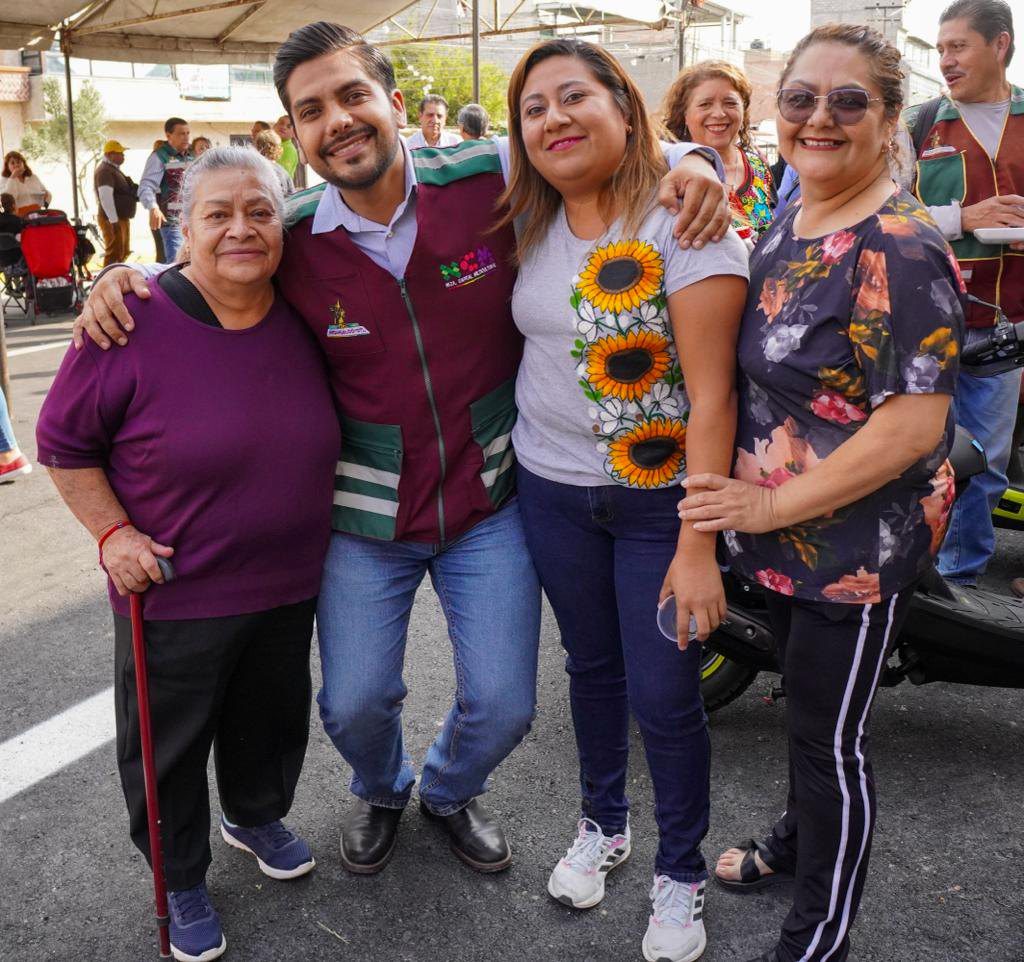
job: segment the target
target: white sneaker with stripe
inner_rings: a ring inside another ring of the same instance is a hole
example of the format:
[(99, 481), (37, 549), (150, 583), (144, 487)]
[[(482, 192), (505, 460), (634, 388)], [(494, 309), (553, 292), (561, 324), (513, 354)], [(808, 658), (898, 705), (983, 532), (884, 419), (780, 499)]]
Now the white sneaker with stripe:
[(578, 909), (591, 908), (601, 902), (605, 893), (605, 881), (608, 873), (627, 859), (631, 851), (630, 832), (628, 823), (624, 833), (606, 837), (599, 826), (589, 819), (583, 818), (578, 822), (578, 834), (564, 856), (555, 867), (550, 876), (547, 887), (550, 895), (560, 902)]
[(647, 962), (695, 962), (704, 952), (706, 945), (706, 935), (703, 920), (703, 905), (706, 883), (677, 882), (664, 875), (655, 877), (651, 891), (652, 913), (642, 944), (643, 955)]

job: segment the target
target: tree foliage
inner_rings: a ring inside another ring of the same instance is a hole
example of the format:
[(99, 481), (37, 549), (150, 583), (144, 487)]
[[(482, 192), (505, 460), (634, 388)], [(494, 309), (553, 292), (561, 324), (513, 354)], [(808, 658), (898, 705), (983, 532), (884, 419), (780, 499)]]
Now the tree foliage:
[[(410, 44), (393, 47), (389, 53), (395, 67), (398, 86), (406, 100), (410, 123), (415, 124), (420, 100), (428, 93), (442, 94), (449, 103), (449, 125), (454, 125), (458, 111), (466, 104), (473, 102), (472, 89), (472, 54), (463, 47), (432, 44)], [(480, 102), (490, 116), (494, 127), (504, 126), (507, 117), (506, 96), (508, 76), (497, 64), (480, 63)]]
[[(48, 77), (43, 80), (43, 98), (47, 119), (26, 131), (22, 143), (22, 150), (28, 159), (49, 163), (61, 163), (70, 171), (70, 145), (67, 118), (67, 109), (63, 85), (57, 77)], [(86, 81), (73, 101), (78, 182), (77, 186), (81, 205), (86, 208), (92, 207), (87, 199), (93, 192), (84, 189), (90, 170), (102, 156), (102, 147), (107, 137), (105, 112), (102, 97), (92, 84)]]

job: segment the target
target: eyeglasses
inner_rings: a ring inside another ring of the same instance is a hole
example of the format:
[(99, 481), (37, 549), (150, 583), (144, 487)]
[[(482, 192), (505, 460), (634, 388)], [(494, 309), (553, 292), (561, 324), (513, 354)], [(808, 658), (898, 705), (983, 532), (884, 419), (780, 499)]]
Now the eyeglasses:
[(784, 88), (777, 94), (777, 103), (779, 112), (784, 119), (791, 123), (805, 123), (814, 114), (818, 100), (824, 100), (831, 116), (836, 123), (843, 126), (854, 125), (862, 120), (871, 102), (881, 102), (881, 98), (869, 97), (868, 92), (859, 88), (842, 88), (833, 90), (824, 95), (815, 95), (805, 89), (797, 88)]

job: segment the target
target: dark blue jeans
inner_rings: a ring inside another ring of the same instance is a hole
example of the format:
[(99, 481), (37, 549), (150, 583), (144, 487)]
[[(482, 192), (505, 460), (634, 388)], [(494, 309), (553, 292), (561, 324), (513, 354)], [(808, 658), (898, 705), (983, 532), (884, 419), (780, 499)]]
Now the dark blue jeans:
[(642, 491), (618, 486), (582, 487), (550, 482), (519, 466), (519, 501), (529, 549), (560, 628), (569, 678), (571, 706), (579, 754), (583, 813), (610, 835), (625, 828), (629, 807), (626, 791), (630, 710), (639, 725), (654, 789), (655, 813), (660, 839), (654, 870), (679, 881), (700, 881), (708, 876), (699, 844), (708, 830), (710, 746), (700, 688), (701, 645), (693, 643), (684, 654), (657, 630), (656, 615), (659, 591), (676, 547), (679, 526), (675, 506), (680, 497), (680, 488)]

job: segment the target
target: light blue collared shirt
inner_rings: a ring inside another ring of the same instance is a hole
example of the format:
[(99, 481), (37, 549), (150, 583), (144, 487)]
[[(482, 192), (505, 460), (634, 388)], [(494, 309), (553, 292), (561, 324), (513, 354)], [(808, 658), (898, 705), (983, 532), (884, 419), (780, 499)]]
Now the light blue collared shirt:
[[(313, 235), (331, 232), (340, 227), (346, 230), (354, 244), (376, 264), (397, 279), (403, 278), (417, 238), (416, 201), (416, 178), (410, 149), (405, 139), (399, 138), (405, 161), (405, 196), (386, 226), (360, 216), (345, 203), (339, 189), (328, 185), (321, 197), (314, 215), (311, 231)], [(671, 168), (698, 146), (693, 144), (663, 144), (666, 160)], [(495, 138), (503, 176), (507, 184), (510, 162), (508, 138)], [(716, 168), (720, 178), (724, 179), (724, 170), (716, 153)]]

